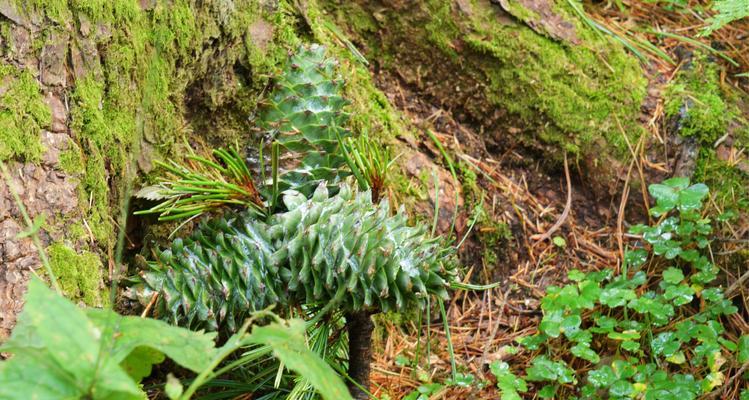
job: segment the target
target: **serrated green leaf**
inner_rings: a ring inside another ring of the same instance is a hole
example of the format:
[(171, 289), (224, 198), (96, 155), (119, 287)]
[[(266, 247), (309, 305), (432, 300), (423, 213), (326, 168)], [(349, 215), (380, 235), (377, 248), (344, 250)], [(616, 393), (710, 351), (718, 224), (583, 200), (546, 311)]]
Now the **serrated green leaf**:
[(527, 391), (527, 385), (524, 379), (518, 377), (511, 372), (509, 366), (506, 362), (499, 361), (495, 361), (490, 364), (490, 371), (494, 374), (497, 379), (497, 386), (500, 390), (501, 400), (520, 400), (522, 399), (519, 393), (523, 393)]
[(529, 350), (536, 350), (544, 343), (545, 343), (548, 338), (545, 334), (537, 334), (536, 335), (521, 337), (515, 340), (522, 346)]
[(679, 191), (678, 196), (678, 207), (681, 212), (695, 210), (699, 210), (702, 206), (702, 201), (709, 193), (709, 189), (705, 184), (699, 183)]
[(672, 300), (674, 305), (678, 306), (686, 304), (692, 301), (694, 293), (694, 291), (691, 287), (684, 284), (679, 285), (671, 285), (667, 286), (664, 295), (665, 299)]
[(674, 332), (663, 332), (656, 335), (651, 342), (651, 348), (655, 355), (661, 355), (667, 357), (674, 355), (680, 348), (682, 343)]
[[(0, 394), (7, 390), (21, 390), (8, 393), (4, 398), (17, 399), (40, 398), (76, 398), (136, 400), (145, 399), (145, 395), (135, 383), (119, 365), (119, 361), (112, 358), (100, 341), (104, 337), (102, 331), (86, 317), (85, 313), (66, 299), (49, 290), (42, 282), (34, 278), (29, 283), (24, 311), (19, 317), (20, 329), (3, 345), (2, 350), (13, 353), (15, 357), (0, 369), (0, 384)], [(31, 385), (32, 380), (43, 384)], [(67, 395), (75, 392), (74, 396)]]
[(663, 275), (663, 280), (669, 283), (673, 284), (677, 284), (684, 280), (684, 275), (680, 268), (670, 267), (663, 272), (662, 277)]
[(596, 387), (601, 388), (610, 386), (617, 378), (612, 368), (608, 365), (604, 365), (604, 366), (598, 369), (591, 370), (588, 374), (588, 381)]
[(588, 361), (594, 364), (599, 363), (600, 359), (599, 355), (586, 344), (578, 343), (570, 349), (571, 353), (577, 357)]
[(539, 325), (539, 330), (550, 337), (555, 338), (559, 336), (562, 332), (562, 323), (564, 319), (564, 314), (562, 310), (556, 310), (548, 313), (545, 313), (543, 318)]
[(634, 291), (630, 289), (610, 288), (604, 288), (601, 292), (599, 301), (600, 300), (601, 304), (605, 305), (611, 308), (619, 307), (624, 306), (627, 302), (636, 298), (637, 297)]
[(566, 247), (566, 240), (562, 237), (558, 236), (554, 236), (556, 237), (553, 237), (552, 241), (555, 246), (562, 248)]
[(585, 273), (584, 273), (577, 269), (573, 269), (568, 272), (568, 278), (573, 281), (577, 282), (582, 281), (586, 277)]
[(627, 266), (631, 268), (637, 268), (643, 265), (647, 260), (648, 252), (642, 249), (633, 249), (625, 251), (624, 257), (624, 261)]
[(39, 279), (32, 279), (29, 283), (24, 310), (18, 322), (29, 329), (21, 332), (34, 335), (32, 340), (14, 335), (0, 349), (2, 351), (14, 353), (21, 349), (26, 348), (30, 342), (48, 351), (54, 361), (65, 368), (68, 373), (75, 377), (76, 386), (80, 388), (87, 388), (91, 386), (100, 352), (97, 339), (101, 334), (100, 330), (88, 320), (82, 310), (50, 290)]
[(651, 184), (648, 188), (648, 193), (656, 199), (659, 204), (667, 202), (675, 205), (678, 200), (678, 193), (673, 186), (668, 185), (664, 183), (665, 184)]
[(578, 331), (580, 326), (582, 322), (580, 315), (575, 314), (567, 316), (563, 319), (560, 325), (560, 332), (565, 333), (565, 335), (569, 335), (574, 333)]
[(681, 190), (685, 189), (689, 186), (690, 182), (689, 177), (674, 177), (663, 181), (662, 184), (666, 186), (677, 190)]
[(622, 397), (626, 397), (633, 393), (634, 389), (633, 385), (629, 382), (624, 380), (618, 380), (612, 384), (609, 390), (609, 393), (614, 396)]
[(556, 381), (563, 384), (575, 382), (576, 381), (574, 371), (570, 369), (567, 365), (560, 361), (553, 361), (543, 355), (537, 357), (532, 360), (532, 364), (526, 371), (527, 375), (526, 379), (529, 381)]

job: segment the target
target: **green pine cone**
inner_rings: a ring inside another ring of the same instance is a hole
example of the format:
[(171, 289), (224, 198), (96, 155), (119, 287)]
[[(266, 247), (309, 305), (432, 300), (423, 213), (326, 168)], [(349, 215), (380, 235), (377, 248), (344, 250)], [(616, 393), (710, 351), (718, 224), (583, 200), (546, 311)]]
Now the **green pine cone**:
[(288, 194), (283, 199), (289, 211), (271, 216), (265, 224), (248, 213), (202, 225), (189, 239), (175, 241), (171, 249), (161, 253), (159, 262), (151, 264), (151, 270), (143, 275), (146, 298), (155, 291), (159, 293), (156, 308), (158, 315), (179, 324), (197, 328), (235, 330), (249, 313), (275, 303), (296, 305), (307, 304), (325, 305), (335, 302), (336, 307), (345, 311), (399, 311), (413, 307), (424, 307), (429, 294), (447, 298), (447, 289), (455, 273), (450, 251), (441, 245), (438, 238), (430, 238), (422, 228), (409, 227), (403, 212), (390, 217), (388, 203), (373, 204), (369, 192), (355, 192), (343, 185), (335, 196), (329, 196), (327, 188), (320, 184), (309, 201), (302, 194)]
[(159, 293), (154, 313), (174, 324), (200, 329), (215, 330), (224, 325), (231, 331), (235, 331), (250, 312), (260, 310), (271, 304), (281, 301), (286, 295), (283, 291), (283, 283), (278, 274), (278, 260), (274, 260), (275, 249), (267, 235), (269, 226), (257, 220), (249, 212), (221, 219), (202, 224), (189, 238), (175, 240), (170, 248), (158, 253), (158, 261), (149, 264), (151, 270), (142, 274), (147, 298), (155, 291)]
[(281, 190), (294, 189), (306, 194), (311, 194), (320, 181), (337, 182), (343, 173), (338, 169), (346, 163), (339, 150), (339, 138), (347, 137), (351, 133), (344, 127), (350, 117), (343, 109), (349, 103), (342, 96), (344, 82), (337, 72), (338, 62), (334, 59), (326, 56), (324, 46), (314, 44), (307, 46), (301, 46), (296, 53), (290, 55), (283, 72), (279, 74), (270, 97), (261, 103), (259, 117), (257, 121), (259, 127), (265, 130), (289, 151), (302, 155), (300, 166), (282, 175), (281, 180), (282, 185)]

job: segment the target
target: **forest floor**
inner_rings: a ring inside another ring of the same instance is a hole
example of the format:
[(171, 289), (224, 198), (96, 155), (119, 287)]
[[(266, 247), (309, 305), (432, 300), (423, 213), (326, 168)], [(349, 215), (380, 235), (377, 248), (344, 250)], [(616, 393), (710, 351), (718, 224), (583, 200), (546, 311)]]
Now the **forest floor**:
[[(492, 132), (482, 132), (458, 110), (443, 109), (438, 98), (424, 98), (395, 73), (374, 71), (377, 84), (393, 104), (422, 131), (431, 130), (456, 161), (469, 168), (476, 177), (474, 205), (478, 204), (485, 214), (459, 215), (456, 226), (471, 227), (480, 225), (459, 248), (462, 261), (471, 267), (467, 279), (484, 282), (502, 281), (498, 288), (481, 292), (455, 292), (447, 310), (455, 362), (461, 375), (454, 385), (423, 386), (425, 382), (450, 382), (451, 358), (443, 322), (433, 313), (430, 323), (420, 325), (414, 319), (399, 325), (382, 318), (372, 377), (376, 396), (386, 394), (395, 400), (420, 390), (431, 399), (499, 399), (499, 393), (491, 380), (487, 365), (497, 359), (521, 368), (529, 364), (529, 351), (513, 353), (516, 338), (536, 333), (541, 316), (540, 301), (549, 285), (564, 285), (569, 270), (591, 271), (611, 268), (617, 272), (627, 243), (634, 240), (627, 232), (629, 226), (647, 221), (648, 194), (638, 189), (668, 177), (673, 164), (674, 151), (661, 151), (666, 132), (662, 91), (683, 66), (683, 53), (701, 47), (719, 49), (731, 60), (714, 57), (722, 68), (721, 83), (745, 92), (749, 91), (749, 77), (736, 75), (749, 71), (749, 21), (739, 21), (707, 38), (698, 37), (703, 22), (696, 14), (685, 11), (668, 11), (656, 3), (630, 2), (626, 14), (611, 4), (588, 8), (588, 16), (629, 42), (648, 41), (663, 53), (645, 52), (644, 64), (650, 81), (647, 100), (643, 103), (641, 121), (650, 134), (642, 138), (645, 150), (635, 156), (616, 195), (594, 195), (572, 159), (568, 162), (568, 171), (548, 172), (544, 159), (521, 148), (507, 148), (491, 141)], [(712, 250), (718, 266), (736, 252), (748, 249), (749, 221), (745, 218), (723, 228), (722, 240)], [(727, 330), (740, 333), (749, 331), (749, 298), (742, 292), (734, 301), (741, 311), (726, 321)], [(416, 145), (437, 160), (443, 159), (441, 153), (426, 134)], [(655, 33), (661, 26), (684, 37), (662, 37)], [(726, 287), (739, 278), (738, 271), (725, 271)], [(479, 218), (492, 224), (475, 224)], [(461, 183), (466, 187), (465, 173)]]

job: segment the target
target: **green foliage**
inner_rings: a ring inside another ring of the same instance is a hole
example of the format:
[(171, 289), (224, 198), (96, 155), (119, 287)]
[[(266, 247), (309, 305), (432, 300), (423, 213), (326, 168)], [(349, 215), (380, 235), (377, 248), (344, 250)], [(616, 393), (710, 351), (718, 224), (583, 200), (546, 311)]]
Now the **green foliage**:
[(252, 334), (249, 341), (251, 343), (270, 346), (278, 359), (282, 362), (284, 366), (296, 372), (303, 377), (314, 387), (319, 391), (323, 398), (333, 400), (350, 398), (349, 392), (339, 377), (333, 374), (330, 366), (321, 359), (315, 356), (308, 347), (305, 341), (305, 323), (300, 320), (291, 320), (286, 327), (278, 324), (253, 328)]
[(88, 397), (94, 399), (144, 399), (145, 395), (134, 381), (130, 378), (121, 365), (137, 347), (147, 347), (167, 355), (180, 365), (197, 372), (206, 367), (213, 353), (213, 335), (192, 332), (169, 326), (162, 322), (132, 317), (121, 317), (110, 311), (92, 310), (87, 313), (49, 290), (40, 281), (33, 279), (29, 285), (25, 308), (11, 337), (0, 349), (15, 355), (0, 367), (0, 398), (30, 398), (51, 399)]
[(356, 138), (346, 138), (341, 144), (341, 149), (348, 165), (360, 186), (361, 190), (371, 190), (374, 201), (378, 202), (387, 183), (388, 172), (394, 161), (391, 157), (390, 150), (382, 145), (374, 141), (367, 135), (361, 135)]
[[(584, 273), (575, 269), (569, 272), (570, 284), (561, 287), (551, 286), (542, 300), (543, 318), (539, 325), (539, 334), (524, 338), (519, 342), (530, 351), (546, 346), (549, 355), (536, 355), (526, 372), (525, 381), (548, 383), (539, 392), (540, 397), (553, 397), (565, 385), (574, 384), (581, 399), (599, 399), (602, 393), (608, 393), (603, 398), (621, 399), (641, 396), (647, 399), (695, 399), (724, 383), (724, 365), (734, 352), (738, 363), (749, 357), (746, 335), (735, 344), (727, 338), (720, 317), (737, 312), (737, 308), (723, 296), (721, 289), (710, 285), (716, 278), (718, 269), (704, 253), (712, 230), (709, 219), (701, 215), (703, 202), (710, 193), (704, 184), (690, 185), (688, 178), (674, 178), (648, 187), (657, 204), (649, 211), (661, 219), (654, 226), (636, 225), (630, 231), (641, 236), (651, 249), (633, 248), (626, 251), (620, 275), (607, 270)], [(578, 376), (570, 367), (570, 359), (560, 354), (569, 354), (591, 365), (582, 384), (578, 384)], [(696, 298), (700, 299), (699, 306), (693, 304)], [(646, 271), (661, 271), (653, 275)], [(512, 393), (509, 387), (502, 392)]]
[(299, 373), (327, 400), (350, 398), (340, 377), (322, 360), (306, 347), (303, 321), (297, 320), (254, 328), (250, 334), (246, 334), (247, 324), (221, 348), (215, 348), (215, 334), (191, 331), (171, 326), (157, 320), (135, 317), (123, 317), (109, 310), (80, 309), (64, 298), (52, 292), (40, 280), (32, 279), (26, 297), (26, 304), (11, 337), (0, 349), (13, 355), (11, 359), (0, 363), (0, 397), (7, 399), (138, 399), (147, 399), (137, 382), (150, 374), (152, 365), (163, 362), (166, 355), (181, 367), (199, 374), (186, 391), (171, 373), (165, 390), (171, 399), (188, 400), (223, 359), (241, 347), (254, 344), (266, 346), (289, 368)]
[(749, 0), (715, 0), (713, 3), (712, 8), (717, 13), (707, 20), (709, 24), (702, 32), (703, 35), (707, 35), (718, 29), (723, 27), (734, 21), (748, 17), (749, 17)]
[(158, 262), (151, 264), (151, 270), (143, 275), (145, 297), (149, 297), (153, 291), (160, 293), (156, 308), (159, 315), (179, 324), (213, 330), (225, 327), (233, 331), (249, 313), (275, 303), (337, 305), (343, 310), (397, 311), (412, 307), (424, 308), (427, 296), (447, 297), (447, 288), (454, 272), (451, 263), (445, 258), (449, 252), (437, 239), (430, 239), (422, 228), (408, 227), (406, 216), (401, 212), (392, 217), (386, 200), (377, 205), (372, 203), (369, 192), (354, 192), (344, 185), (336, 196), (329, 196), (325, 185), (320, 185), (310, 200), (299, 194), (287, 194), (283, 199), (289, 211), (271, 216), (264, 222), (249, 214), (232, 215), (203, 225), (189, 238), (175, 240), (171, 248), (160, 253)]
[(203, 158), (192, 153), (187, 157), (188, 165), (184, 166), (174, 162), (166, 163), (157, 161), (157, 164), (166, 170), (168, 174), (159, 177), (160, 182), (156, 185), (146, 187), (137, 192), (136, 196), (150, 200), (160, 200), (157, 205), (147, 210), (136, 211), (135, 215), (159, 214), (159, 220), (164, 221), (197, 217), (206, 213), (227, 205), (242, 206), (248, 210), (260, 213), (264, 205), (259, 193), (255, 186), (251, 172), (240, 155), (238, 149), (235, 147), (228, 150), (220, 149), (214, 150), (212, 159)]
[(498, 361), (494, 361), (490, 366), (490, 370), (497, 380), (497, 387), (499, 388), (501, 395), (501, 400), (521, 400), (522, 398), (519, 393), (523, 393), (527, 391), (527, 385), (525, 380), (519, 378), (510, 371), (510, 367), (506, 362)]
[(280, 190), (293, 189), (309, 195), (321, 181), (333, 185), (338, 183), (345, 161), (339, 149), (339, 141), (351, 133), (344, 127), (350, 116), (343, 109), (349, 102), (341, 96), (344, 83), (337, 71), (337, 62), (334, 58), (326, 57), (326, 47), (314, 44), (307, 46), (302, 46), (294, 53), (290, 55), (282, 73), (278, 75), (272, 93), (260, 103), (260, 110), (256, 123), (272, 138), (278, 141), (284, 148), (301, 156), (300, 164), (282, 174), (280, 178)]

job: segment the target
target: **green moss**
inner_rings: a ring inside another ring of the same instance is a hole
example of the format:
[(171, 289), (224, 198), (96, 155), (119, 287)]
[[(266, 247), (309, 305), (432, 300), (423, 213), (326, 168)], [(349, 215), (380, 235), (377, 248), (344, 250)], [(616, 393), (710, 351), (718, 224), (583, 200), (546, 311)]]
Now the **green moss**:
[[(539, 17), (515, 3), (510, 6), (518, 23), (508, 22), (506, 13), (487, 1), (472, 0), (468, 7), (449, 2), (429, 1), (422, 7), (405, 7), (391, 11), (387, 9), (375, 11), (381, 34), (370, 34), (368, 29), (360, 29), (349, 16), (355, 15), (362, 2), (330, 3), (327, 9), (342, 25), (346, 25), (368, 43), (373, 58), (393, 61), (384, 64), (445, 103), (445, 107), (462, 109), (465, 113), (481, 122), (524, 127), (523, 132), (509, 140), (548, 150), (561, 147), (574, 152), (594, 150), (602, 142), (618, 156), (626, 157), (628, 152), (622, 131), (636, 139), (643, 131), (638, 120), (647, 82), (637, 59), (626, 53), (622, 46), (611, 38), (594, 32), (580, 21), (564, 1), (553, 1), (554, 8), (564, 19), (573, 23), (580, 44), (571, 44), (539, 34), (520, 21)], [(502, 121), (493, 120), (497, 111), (501, 112)]]
[(451, 7), (452, 3), (439, 0), (428, 0), (427, 6), (432, 17), (424, 26), (427, 33), (427, 39), (452, 58), (455, 59), (459, 56), (452, 46), (453, 40), (459, 36), (460, 31), (452, 19)]
[(29, 71), (18, 71), (15, 67), (8, 65), (0, 65), (0, 85), (5, 89), (0, 99), (0, 160), (15, 158), (27, 161), (38, 161), (45, 150), (40, 140), (40, 130), (50, 124), (51, 120), (50, 110), (43, 100), (38, 83)]
[(725, 134), (729, 123), (735, 116), (736, 111), (731, 110), (724, 100), (724, 96), (719, 83), (719, 75), (715, 64), (707, 60), (704, 55), (696, 54), (691, 64), (681, 70), (667, 88), (664, 95), (666, 100), (664, 108), (666, 117), (678, 124), (678, 132), (681, 136), (690, 137), (695, 137), (704, 144), (709, 145)]
[(702, 182), (707, 184), (716, 203), (722, 209), (745, 213), (749, 208), (749, 174), (725, 161), (719, 160), (714, 149), (710, 146), (703, 146), (700, 151), (693, 179), (694, 182)]
[[(519, 116), (523, 122), (534, 125), (540, 120), (547, 121), (537, 134), (543, 142), (562, 146), (569, 151), (576, 152), (592, 144), (598, 136), (603, 136), (620, 156), (627, 153), (626, 145), (616, 121), (620, 122), (625, 132), (637, 135), (642, 133), (636, 118), (645, 95), (646, 81), (637, 60), (625, 53), (623, 49), (610, 38), (593, 34), (573, 17), (565, 16), (567, 20), (575, 22), (577, 34), (586, 45), (572, 45), (549, 39), (524, 26), (520, 27), (495, 23), (495, 12), (486, 9), (475, 13), (482, 16), (473, 21), (474, 32), (465, 37), (467, 42), (475, 51), (490, 57), (481, 67), (491, 82), (486, 96), (494, 103)], [(481, 8), (478, 2), (474, 7)]]
[(107, 301), (107, 297), (103, 292), (103, 266), (98, 256), (94, 253), (85, 251), (79, 254), (74, 250), (63, 244), (57, 243), (46, 248), (52, 269), (66, 297), (78, 301), (83, 301), (87, 306), (103, 307)]

